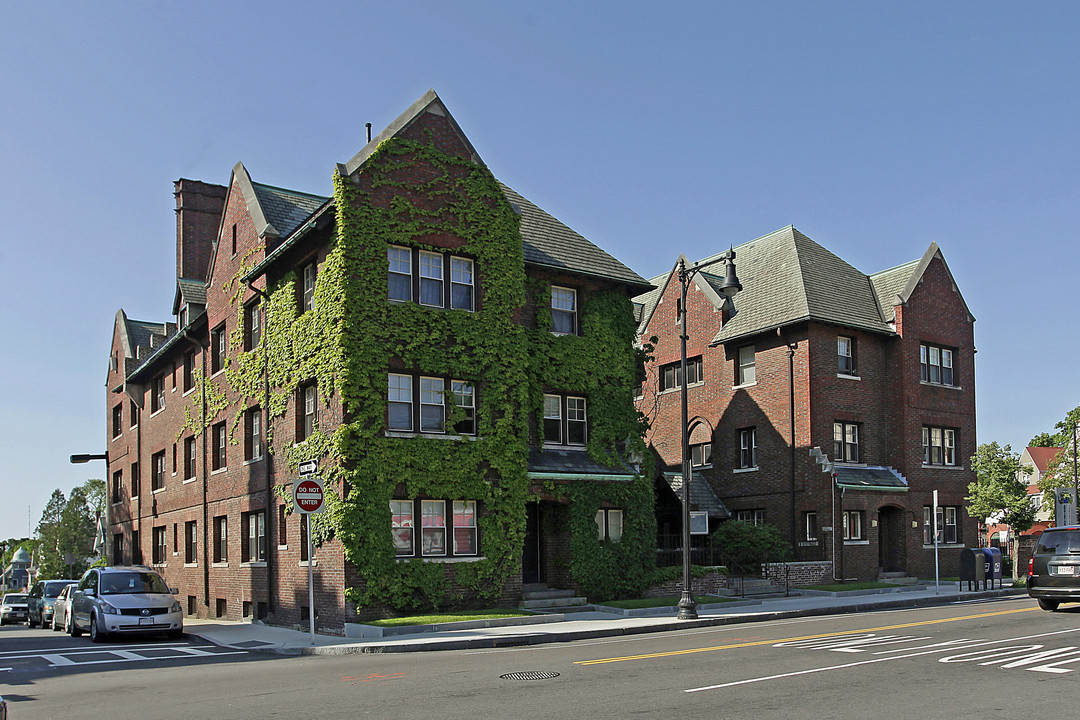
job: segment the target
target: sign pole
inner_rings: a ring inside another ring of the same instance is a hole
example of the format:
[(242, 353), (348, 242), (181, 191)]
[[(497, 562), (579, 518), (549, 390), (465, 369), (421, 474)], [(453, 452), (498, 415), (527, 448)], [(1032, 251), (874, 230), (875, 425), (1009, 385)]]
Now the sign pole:
[(935, 593), (939, 592), (940, 581), (939, 566), (939, 549), (938, 490), (933, 490), (933, 508), (932, 512), (933, 516), (934, 530), (935, 562)]
[(311, 513), (304, 513), (305, 519), (307, 526), (307, 539), (308, 577), (309, 620), (309, 628), (311, 645), (315, 646), (315, 622), (314, 605), (313, 582), (313, 561), (311, 531)]

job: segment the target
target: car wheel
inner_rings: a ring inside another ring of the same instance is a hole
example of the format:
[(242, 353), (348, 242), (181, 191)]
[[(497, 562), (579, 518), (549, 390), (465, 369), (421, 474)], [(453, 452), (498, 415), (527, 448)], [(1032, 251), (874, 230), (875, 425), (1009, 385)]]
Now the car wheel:
[(35, 627), (39, 624), (33, 620), (32, 616), (28, 614), (27, 622), (28, 628), (33, 628)]
[(1039, 599), (1038, 601), (1039, 607), (1043, 610), (1052, 612), (1056, 611), (1059, 605), (1059, 601), (1053, 600)]
[(67, 620), (67, 625), (66, 629), (71, 637), (76, 638), (82, 636), (82, 631), (77, 626), (74, 619), (74, 613), (68, 615)]
[(90, 638), (92, 642), (97, 643), (104, 642), (106, 639), (106, 634), (100, 628), (96, 615), (91, 615), (89, 627)]

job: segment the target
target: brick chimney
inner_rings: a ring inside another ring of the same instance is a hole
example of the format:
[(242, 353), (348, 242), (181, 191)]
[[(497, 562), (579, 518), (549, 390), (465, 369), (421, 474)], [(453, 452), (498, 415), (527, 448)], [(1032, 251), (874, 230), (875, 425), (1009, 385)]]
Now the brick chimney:
[(174, 194), (176, 198), (177, 228), (177, 278), (205, 280), (214, 242), (217, 236), (223, 213), (227, 187), (182, 178), (174, 182)]

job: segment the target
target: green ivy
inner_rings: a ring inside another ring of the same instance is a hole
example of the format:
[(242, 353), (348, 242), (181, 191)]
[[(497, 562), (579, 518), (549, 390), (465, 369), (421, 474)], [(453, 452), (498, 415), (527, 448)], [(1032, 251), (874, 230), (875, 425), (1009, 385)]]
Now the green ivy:
[[(527, 502), (531, 499), (527, 465), (530, 414), (541, 421), (544, 389), (588, 396), (590, 424), (587, 452), (596, 460), (626, 467), (629, 457), (645, 457), (643, 417), (634, 409), (632, 390), (635, 375), (634, 324), (629, 300), (613, 292), (590, 295), (581, 306), (581, 336), (551, 336), (549, 290), (525, 278), (519, 220), (488, 168), (438, 151), (432, 143), (393, 138), (382, 143), (367, 162), (359, 181), (334, 176), (335, 232), (316, 279), (314, 311), (298, 311), (294, 272), (282, 276), (268, 290), (260, 347), (235, 355), (224, 376), (231, 387), (250, 401), (263, 402), (265, 365), (270, 388), (268, 414), (280, 420), (303, 382), (315, 381), (324, 408), (336, 397), (344, 413), (340, 424), (317, 431), (301, 444), (267, 434), (268, 446), (294, 471), (302, 460), (317, 459), (328, 489), (328, 511), (313, 517), (312, 542), (339, 539), (361, 582), (345, 592), (356, 605), (402, 609), (498, 598), (506, 582), (520, 570)], [(571, 502), (571, 572), (582, 587), (613, 589), (608, 598), (642, 588), (653, 566), (655, 531), (648, 473), (625, 482), (564, 482), (550, 489)], [(449, 597), (446, 564), (396, 559), (390, 531), (390, 501), (400, 483), (410, 496), (478, 500), (482, 511), (477, 519), (484, 558), (453, 565), (454, 581), (465, 593)], [(387, 372), (395, 363), (416, 373), (468, 380), (477, 388), (477, 435), (470, 438), (387, 437), (384, 431)], [(425, 309), (414, 303), (390, 303), (387, 297), (387, 244), (441, 251), (424, 238), (457, 237), (463, 244), (452, 252), (473, 258), (483, 297), (475, 312)], [(599, 543), (593, 518), (602, 503), (624, 508), (625, 532), (619, 543)], [(538, 308), (538, 329), (523, 328), (517, 314), (531, 297)], [(227, 287), (242, 319), (238, 277)], [(235, 349), (244, 339), (240, 332), (230, 338)]]

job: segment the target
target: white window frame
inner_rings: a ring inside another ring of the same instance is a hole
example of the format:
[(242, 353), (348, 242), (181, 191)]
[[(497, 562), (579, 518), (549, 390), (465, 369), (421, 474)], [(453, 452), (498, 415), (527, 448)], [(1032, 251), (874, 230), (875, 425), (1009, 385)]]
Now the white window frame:
[(806, 542), (816, 542), (818, 539), (818, 534), (819, 530), (817, 522), (817, 511), (807, 511), (803, 513), (803, 540)]
[[(551, 394), (544, 394), (544, 426), (542, 432), (543, 440), (545, 444), (561, 445), (564, 444), (563, 416), (562, 405), (562, 396)], [(548, 431), (549, 421), (557, 421), (558, 435), (557, 439), (550, 439)]]
[[(388, 405), (387, 426), (389, 430), (410, 432), (414, 430), (415, 423), (413, 405), (413, 379), (411, 375), (395, 373), (388, 373)], [(406, 427), (401, 424), (394, 425), (392, 421), (394, 415), (389, 411), (395, 407), (408, 407), (408, 426)]]
[[(473, 435), (477, 433), (476, 403), (475, 388), (471, 383), (461, 380), (451, 380), (451, 388), (456, 408), (464, 410), (466, 418), (455, 424), (454, 431), (463, 435)], [(468, 430), (464, 427), (468, 423)]]
[(756, 384), (756, 353), (754, 345), (746, 345), (739, 348), (737, 352), (737, 364), (738, 368), (737, 379), (737, 386)]
[[(557, 286), (551, 286), (551, 312), (552, 320), (551, 333), (555, 335), (578, 335), (578, 302), (576, 289)], [(557, 329), (556, 317), (568, 320), (571, 329)]]
[(302, 266), (302, 295), (301, 312), (303, 312), (315, 310), (316, 306), (314, 296), (315, 286), (317, 278), (317, 266), (314, 260)]
[(743, 428), (738, 431), (739, 439), (739, 469), (749, 469), (758, 467), (758, 458), (756, 440), (756, 427)]
[[(418, 270), (420, 287), (418, 300), (420, 305), (431, 307), (444, 307), (445, 273), (443, 258), (443, 254), (426, 251), (419, 251)], [(425, 289), (435, 284), (438, 288), (438, 302), (425, 302)]]
[[(445, 382), (442, 378), (437, 377), (421, 376), (419, 380), (419, 431), (423, 433), (445, 433), (446, 413)], [(437, 413), (437, 427), (432, 427), (430, 419), (432, 411)]]
[(854, 510), (845, 510), (843, 513), (843, 522), (844, 530), (843, 539), (846, 541), (857, 541), (865, 539), (863, 533), (862, 511)]
[(854, 338), (847, 336), (838, 336), (837, 340), (838, 364), (838, 372), (841, 374), (855, 376), (856, 372), (854, 354), (854, 348), (855, 342)]
[[(452, 504), (452, 539), (454, 556), (477, 556), (479, 548), (478, 540), (477, 505), (475, 500), (454, 500)], [(471, 547), (459, 547), (459, 533), (462, 538), (468, 538)]]
[[(390, 505), (393, 542), (396, 556), (401, 557), (410, 557), (415, 555), (415, 527), (414, 504), (413, 500), (391, 500)], [(408, 549), (404, 548), (406, 538), (408, 543)]]
[(624, 521), (624, 514), (622, 509), (618, 508), (602, 508), (597, 511), (594, 519), (598, 529), (598, 538), (601, 542), (605, 541), (616, 542), (620, 541), (623, 535)]
[(690, 445), (690, 449), (691, 467), (711, 467), (712, 442), (706, 442), (704, 443), (696, 443)]
[(833, 453), (835, 462), (859, 463), (862, 456), (860, 445), (860, 427), (858, 423), (842, 421), (834, 421), (833, 436)]
[[(448, 552), (447, 539), (446, 500), (421, 500), (421, 555), (425, 557), (433, 557), (446, 556)], [(429, 518), (432, 518), (429, 526)]]
[[(475, 279), (474, 264), (471, 259), (462, 257), (450, 256), (450, 300), (451, 308), (473, 311), (475, 307)], [(465, 288), (468, 294), (467, 303), (463, 304), (457, 300), (455, 292), (459, 288)]]
[[(412, 302), (412, 250), (406, 247), (390, 245), (387, 250), (388, 266), (388, 299), (395, 302)], [(406, 290), (406, 297), (394, 297), (390, 289), (392, 285), (390, 281), (395, 278), (404, 281), (404, 286)]]

